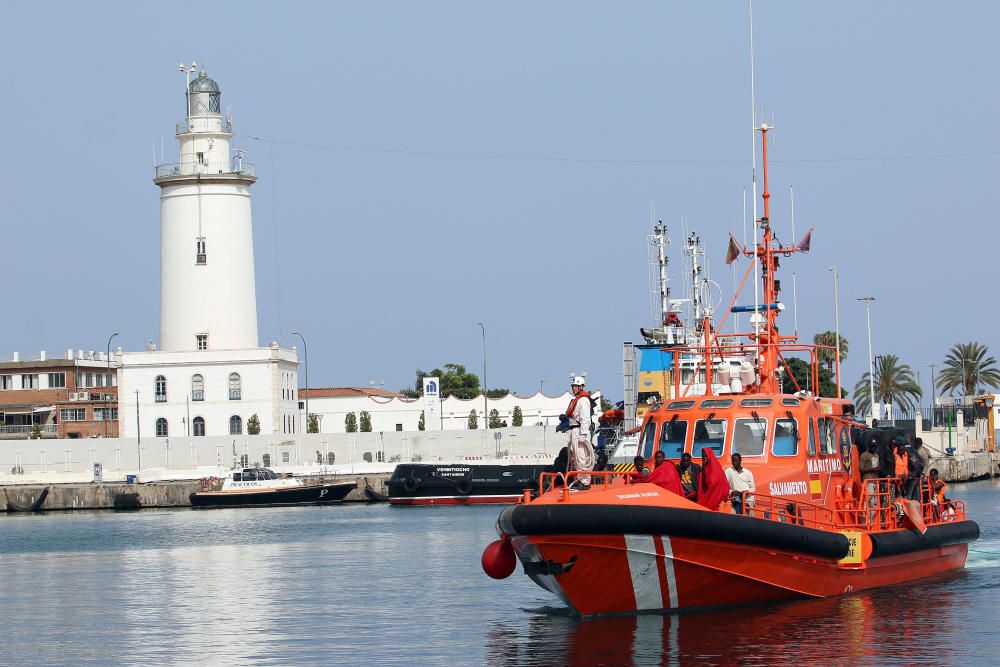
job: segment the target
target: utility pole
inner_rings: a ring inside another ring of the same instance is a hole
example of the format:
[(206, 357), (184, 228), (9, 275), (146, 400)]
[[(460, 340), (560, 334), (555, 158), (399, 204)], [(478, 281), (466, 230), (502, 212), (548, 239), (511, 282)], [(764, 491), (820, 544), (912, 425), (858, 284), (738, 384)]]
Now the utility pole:
[(935, 371), (936, 364), (933, 363), (928, 365), (931, 370), (931, 377), (932, 383), (931, 390), (932, 408), (936, 403), (936, 394)]
[(840, 398), (840, 345), (839, 322), (839, 278), (836, 265), (829, 266), (829, 270), (833, 272), (834, 282), (835, 318), (835, 355), (836, 381), (838, 394), (837, 398)]
[(306, 341), (303, 335), (298, 332), (293, 332), (293, 335), (299, 336), (303, 344), (304, 359), (305, 379), (305, 387), (306, 391), (305, 402), (306, 420), (305, 431), (308, 435), (309, 431), (310, 414), (309, 411), (309, 392), (308, 369), (308, 354)]
[[(107, 386), (109, 390), (112, 385), (111, 374), (111, 361), (110, 352), (112, 339), (120, 334), (116, 332), (109, 337), (107, 345)], [(111, 402), (109, 401), (105, 403), (108, 406), (106, 416), (106, 437), (110, 437), (110, 424), (112, 409)]]
[(483, 322), (478, 323), (482, 331), (483, 353), (483, 391), (484, 403), (483, 428), (485, 429), (489, 428), (488, 413), (488, 407), (487, 384), (486, 377), (487, 361), (485, 328)]

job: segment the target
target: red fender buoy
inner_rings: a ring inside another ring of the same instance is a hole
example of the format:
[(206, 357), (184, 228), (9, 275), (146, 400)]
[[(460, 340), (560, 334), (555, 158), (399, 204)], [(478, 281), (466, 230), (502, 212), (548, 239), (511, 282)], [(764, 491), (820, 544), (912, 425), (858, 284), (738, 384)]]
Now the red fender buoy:
[(493, 579), (502, 579), (508, 577), (514, 572), (516, 565), (516, 558), (514, 550), (508, 539), (505, 535), (502, 539), (490, 543), (485, 549), (482, 555), (481, 561), (484, 572)]

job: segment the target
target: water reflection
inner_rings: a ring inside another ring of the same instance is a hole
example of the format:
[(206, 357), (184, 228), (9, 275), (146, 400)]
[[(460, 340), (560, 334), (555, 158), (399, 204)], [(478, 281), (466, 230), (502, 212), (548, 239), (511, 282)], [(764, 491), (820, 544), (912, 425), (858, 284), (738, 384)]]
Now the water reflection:
[[(577, 619), (559, 610), (536, 610), (522, 635), (514, 625), (496, 624), (489, 631), (487, 656), (492, 664), (513, 665), (623, 665), (736, 664), (753, 666), (817, 664), (837, 665), (928, 664), (943, 664), (956, 646), (955, 622), (967, 597), (960, 587), (966, 574), (958, 573), (934, 581), (842, 597), (792, 603), (679, 614)], [(950, 592), (941, 596), (941, 585)]]

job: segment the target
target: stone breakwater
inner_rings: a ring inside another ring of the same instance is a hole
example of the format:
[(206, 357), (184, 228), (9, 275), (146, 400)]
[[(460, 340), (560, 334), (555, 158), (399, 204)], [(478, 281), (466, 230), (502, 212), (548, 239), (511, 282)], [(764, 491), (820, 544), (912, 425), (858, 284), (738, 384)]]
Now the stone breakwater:
[[(166, 481), (135, 484), (121, 483), (97, 483), (0, 486), (0, 511), (6, 511), (8, 503), (21, 507), (31, 506), (47, 488), (48, 492), (41, 509), (48, 511), (110, 509), (115, 510), (150, 508), (191, 507), (189, 496), (200, 488), (199, 481)], [(383, 495), (387, 494), (385, 483), (390, 474), (346, 475), (334, 477), (319, 477), (309, 478), (313, 483), (355, 481), (357, 485), (346, 498), (344, 502), (359, 502), (368, 500), (364, 494), (365, 478), (375, 491)]]

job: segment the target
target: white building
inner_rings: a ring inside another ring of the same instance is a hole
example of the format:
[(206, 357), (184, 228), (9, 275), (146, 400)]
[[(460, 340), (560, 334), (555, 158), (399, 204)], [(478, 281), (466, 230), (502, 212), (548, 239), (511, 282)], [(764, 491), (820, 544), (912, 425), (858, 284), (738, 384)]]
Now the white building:
[[(417, 431), (421, 416), (425, 411), (424, 398), (408, 399), (397, 393), (376, 389), (347, 387), (302, 389), (302, 398), (309, 397), (309, 412), (317, 416), (321, 433), (344, 433), (347, 415), (352, 412), (358, 419), (362, 411), (370, 413), (373, 432), (404, 431)], [(512, 427), (514, 407), (520, 407), (524, 426), (555, 426), (571, 400), (570, 392), (555, 396), (548, 396), (539, 392), (531, 396), (508, 394), (502, 398), (488, 398), (488, 411), (497, 410), (499, 419)], [(488, 420), (483, 418), (484, 402), (482, 396), (470, 399), (462, 399), (450, 396), (441, 400), (441, 423), (438, 430), (467, 430), (470, 412), (476, 410), (478, 429), (488, 428)], [(600, 393), (595, 391), (594, 398), (600, 400)], [(430, 425), (424, 424), (428, 430), (432, 430)]]
[(186, 86), (187, 112), (185, 121), (177, 125), (176, 134), (180, 147), (178, 163), (156, 166), (154, 182), (161, 188), (160, 243), (160, 350), (151, 344), (145, 352), (126, 352), (120, 356), (120, 431), (123, 437), (244, 434), (251, 416), (257, 415), (262, 434), (299, 432), (297, 401), (297, 352), (274, 343), (265, 348), (258, 347), (250, 189), (256, 180), (252, 165), (244, 163), (241, 150), (231, 154), (232, 122), (221, 114), (221, 93), (217, 84), (203, 71)]

